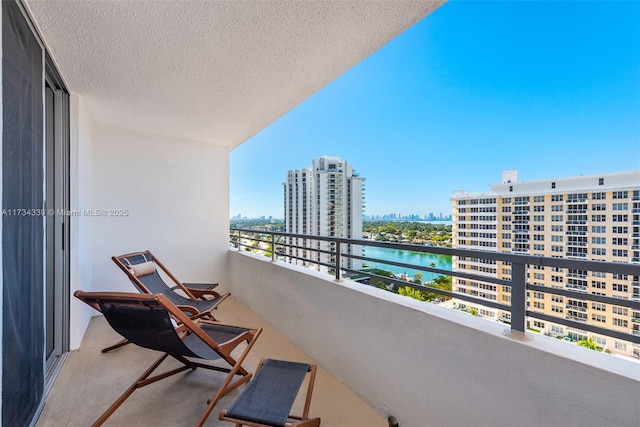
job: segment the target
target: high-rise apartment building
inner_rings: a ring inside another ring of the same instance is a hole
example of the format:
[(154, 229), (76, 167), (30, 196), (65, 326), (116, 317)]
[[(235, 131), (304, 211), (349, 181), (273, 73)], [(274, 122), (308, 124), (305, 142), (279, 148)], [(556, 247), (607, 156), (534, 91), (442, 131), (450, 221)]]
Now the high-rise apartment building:
[[(453, 209), (453, 247), (458, 248), (578, 259), (640, 264), (640, 171), (520, 183), (517, 170), (503, 172), (501, 184), (491, 185), (489, 193), (471, 194), (465, 191), (455, 191), (452, 197)], [(640, 312), (619, 306), (586, 301), (577, 296), (572, 298), (544, 293), (527, 291), (529, 310), (640, 336)], [(640, 277), (633, 276), (536, 266), (531, 266), (528, 275), (528, 283), (617, 298), (640, 300)], [(549, 335), (567, 337), (573, 340), (592, 339), (600, 346), (612, 352), (640, 358), (640, 345), (553, 323), (530, 318), (527, 326)], [(486, 282), (453, 277), (453, 291), (510, 305), (510, 288)], [(453, 270), (509, 280), (511, 272), (509, 266), (497, 261), (453, 257)], [(477, 311), (478, 315), (501, 321), (510, 321), (510, 314), (502, 310), (478, 305), (460, 300), (455, 300), (460, 307)]]
[[(285, 232), (290, 233), (316, 236), (339, 237), (362, 239), (362, 226), (364, 178), (360, 177), (346, 161), (334, 156), (323, 156), (312, 160), (312, 168), (289, 170), (284, 184), (284, 206)], [(311, 265), (320, 271), (333, 272), (329, 264), (335, 263), (335, 243), (301, 238), (289, 238), (289, 244), (297, 246), (288, 248), (289, 261), (303, 265), (310, 265), (309, 259), (317, 262)], [(362, 248), (357, 245), (347, 245), (341, 248), (342, 252), (362, 256)], [(356, 270), (363, 268), (360, 260), (343, 259), (341, 265)]]

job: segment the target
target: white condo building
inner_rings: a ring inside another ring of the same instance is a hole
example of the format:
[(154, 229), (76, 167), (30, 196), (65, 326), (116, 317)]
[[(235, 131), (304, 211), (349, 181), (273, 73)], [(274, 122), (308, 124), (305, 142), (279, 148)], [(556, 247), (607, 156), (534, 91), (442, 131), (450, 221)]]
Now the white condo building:
[[(289, 233), (316, 236), (338, 237), (362, 239), (362, 218), (364, 198), (364, 181), (346, 161), (334, 156), (323, 156), (312, 160), (312, 168), (289, 170), (284, 185), (284, 207), (285, 231)], [(327, 265), (335, 262), (335, 243), (299, 238), (289, 238), (289, 245), (297, 246), (288, 248), (289, 261), (303, 265), (310, 265), (309, 260), (315, 260), (318, 264), (312, 265), (320, 271), (329, 272), (334, 270)], [(358, 270), (362, 268), (361, 260), (342, 259), (341, 265), (347, 268)], [(341, 249), (342, 253), (362, 255), (362, 247), (355, 245), (344, 245)]]
[[(457, 190), (453, 195), (453, 248), (468, 249), (588, 260), (640, 264), (640, 171), (525, 182), (519, 181), (517, 170), (502, 172), (502, 183), (491, 185), (489, 193), (475, 194)], [(586, 301), (578, 296), (571, 298), (545, 293), (527, 291), (529, 310), (586, 324), (604, 327), (629, 334), (640, 335), (640, 311), (612, 305)], [(536, 266), (531, 266), (527, 276), (530, 284), (568, 289), (578, 292), (624, 299), (640, 300), (640, 278), (633, 276)], [(528, 319), (528, 327), (549, 335), (563, 337), (575, 341), (591, 338), (599, 346), (612, 352), (640, 358), (640, 345), (607, 337), (576, 328), (535, 319)], [(453, 277), (453, 291), (508, 305), (511, 300), (510, 288), (476, 280)], [(510, 279), (510, 267), (500, 262), (453, 256), (453, 270), (502, 279)], [(486, 318), (510, 322), (509, 312), (460, 300), (453, 300), (461, 307)]]

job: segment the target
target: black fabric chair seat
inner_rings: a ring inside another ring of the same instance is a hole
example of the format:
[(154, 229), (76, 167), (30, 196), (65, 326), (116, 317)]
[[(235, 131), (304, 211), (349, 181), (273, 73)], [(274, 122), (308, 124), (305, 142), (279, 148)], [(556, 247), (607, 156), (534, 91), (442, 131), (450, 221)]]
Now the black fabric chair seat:
[[(200, 328), (204, 331), (217, 343), (223, 343), (236, 337), (249, 330), (244, 328), (234, 327), (223, 325), (201, 323)], [(187, 348), (198, 358), (209, 360), (214, 360), (220, 357), (220, 355), (214, 351), (196, 335), (191, 334), (182, 341)]]

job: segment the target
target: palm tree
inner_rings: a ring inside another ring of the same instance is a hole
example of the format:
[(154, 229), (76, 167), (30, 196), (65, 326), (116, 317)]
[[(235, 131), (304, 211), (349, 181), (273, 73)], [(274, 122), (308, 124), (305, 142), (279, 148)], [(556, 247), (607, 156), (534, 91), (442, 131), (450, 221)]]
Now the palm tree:
[[(435, 262), (431, 262), (429, 266), (431, 268), (435, 268), (436, 266)], [(431, 272), (431, 282), (433, 282), (434, 278), (434, 274), (435, 273)]]

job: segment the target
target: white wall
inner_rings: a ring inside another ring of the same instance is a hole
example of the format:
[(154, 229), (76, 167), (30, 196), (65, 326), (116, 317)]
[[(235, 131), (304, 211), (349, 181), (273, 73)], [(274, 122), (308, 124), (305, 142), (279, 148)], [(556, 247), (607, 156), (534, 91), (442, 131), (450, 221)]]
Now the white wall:
[(638, 364), (538, 335), (512, 334), (501, 324), (348, 281), (336, 283), (326, 276), (280, 262), (272, 263), (262, 257), (231, 251), (229, 257), (231, 292), (244, 304), (276, 328), (368, 402), (383, 415), (395, 415), (401, 427), (444, 426), (535, 426), (539, 425), (592, 426), (636, 425), (640, 417), (638, 394), (640, 387), (640, 371)]
[[(92, 275), (92, 218), (83, 216), (72, 216), (70, 220), (70, 299), (70, 334), (69, 338), (71, 350), (77, 349), (80, 345), (91, 316), (95, 314), (94, 310), (72, 297), (74, 291), (81, 289), (91, 289), (93, 280)], [(76, 94), (70, 94), (70, 211), (75, 212), (80, 212), (84, 209), (90, 209), (92, 205), (92, 144), (93, 124), (91, 119), (83, 105), (81, 98)]]
[(98, 125), (93, 127), (92, 166), (92, 209), (127, 209), (129, 216), (92, 217), (92, 290), (136, 291), (126, 277), (111, 260), (111, 256), (142, 250), (149, 249), (182, 281), (220, 282), (223, 291), (227, 282), (227, 261), (229, 224), (229, 153), (226, 147), (146, 134)]

